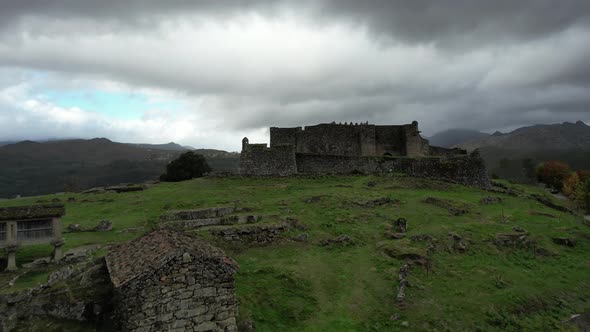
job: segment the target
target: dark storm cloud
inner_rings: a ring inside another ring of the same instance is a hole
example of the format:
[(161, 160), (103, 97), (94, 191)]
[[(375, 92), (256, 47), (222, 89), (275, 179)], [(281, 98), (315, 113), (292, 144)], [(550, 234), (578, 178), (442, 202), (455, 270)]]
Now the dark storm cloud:
[[(76, 0), (0, 0), (0, 67), (48, 72), (66, 79), (80, 78), (106, 80), (138, 87), (171, 90), (200, 100), (198, 111), (219, 119), (229, 129), (252, 130), (273, 125), (288, 126), (336, 121), (387, 123), (407, 122), (417, 119), (427, 134), (451, 127), (468, 127), (485, 130), (537, 123), (590, 120), (590, 65), (590, 0), (503, 0), (489, 1), (459, 0), (451, 1), (429, 0), (304, 0), (300, 1), (234, 0), (201, 1), (117, 0), (86, 1)], [(240, 17), (251, 15), (268, 21), (268, 27), (254, 19), (240, 21)]]

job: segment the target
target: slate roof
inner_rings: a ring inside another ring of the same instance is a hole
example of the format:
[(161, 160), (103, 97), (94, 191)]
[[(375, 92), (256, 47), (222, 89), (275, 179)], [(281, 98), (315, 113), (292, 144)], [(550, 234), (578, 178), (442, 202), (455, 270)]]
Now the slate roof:
[(186, 236), (178, 232), (169, 230), (156, 230), (147, 234), (142, 237), (116, 247), (107, 254), (106, 261), (111, 280), (116, 288), (120, 287), (140, 276), (146, 274), (156, 271), (171, 260), (186, 253), (188, 253), (197, 258), (201, 257), (216, 260), (221, 264), (227, 265), (230, 269), (232, 273), (236, 271), (238, 267), (237, 263), (229, 257), (220, 249), (202, 240)]
[(62, 217), (65, 213), (65, 207), (62, 205), (33, 205), (29, 206), (24, 206), (10, 207), (0, 208), (0, 221), (21, 220), (27, 220), (47, 218)]

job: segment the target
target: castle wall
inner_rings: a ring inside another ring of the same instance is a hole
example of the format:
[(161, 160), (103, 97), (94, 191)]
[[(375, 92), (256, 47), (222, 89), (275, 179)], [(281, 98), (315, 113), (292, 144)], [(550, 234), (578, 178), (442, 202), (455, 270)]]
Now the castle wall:
[(305, 127), (305, 129), (298, 134), (302, 136), (298, 141), (297, 152), (304, 153), (311, 153), (333, 155), (344, 155), (348, 156), (361, 155), (361, 147), (360, 136), (361, 126), (324, 124)]
[(386, 155), (397, 156), (401, 156), (405, 155), (405, 132), (403, 126), (375, 126), (375, 153), (372, 155), (381, 156)]
[(354, 157), (346, 156), (330, 156), (311, 154), (296, 154), (298, 174), (345, 174), (362, 173), (366, 174), (403, 173), (413, 176), (433, 178), (472, 186), (485, 188), (489, 187), (489, 180), (483, 159), (479, 155), (461, 156), (442, 158), (368, 157), (358, 156)]
[(270, 144), (271, 148), (276, 146), (283, 145), (291, 145), (296, 146), (297, 144), (298, 133), (302, 131), (302, 127), (286, 128), (270, 127)]
[(240, 173), (244, 175), (251, 175), (266, 176), (270, 175), (287, 176), (297, 173), (294, 147), (290, 145), (279, 145), (268, 148), (266, 144), (247, 144), (243, 150), (240, 157)]

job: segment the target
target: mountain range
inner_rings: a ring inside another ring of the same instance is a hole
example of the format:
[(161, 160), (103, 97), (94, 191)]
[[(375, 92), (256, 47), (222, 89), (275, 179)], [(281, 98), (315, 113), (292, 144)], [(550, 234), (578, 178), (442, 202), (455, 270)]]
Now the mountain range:
[[(76, 191), (98, 186), (113, 185), (124, 183), (136, 183), (157, 179), (165, 170), (167, 163), (179, 156), (181, 153), (190, 149), (174, 143), (156, 145), (117, 143), (104, 138), (96, 138), (88, 140), (79, 139), (41, 142), (25, 141), (0, 146), (0, 197), (11, 197), (17, 195), (27, 196), (66, 191)], [(214, 171), (227, 171), (236, 170), (238, 166), (239, 154), (224, 151), (198, 148), (195, 152), (203, 154)]]

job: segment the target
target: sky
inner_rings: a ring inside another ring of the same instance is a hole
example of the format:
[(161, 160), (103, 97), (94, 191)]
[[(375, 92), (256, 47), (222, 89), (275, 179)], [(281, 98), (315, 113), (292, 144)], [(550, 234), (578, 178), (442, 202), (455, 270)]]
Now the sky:
[(368, 122), (376, 124), (402, 124), (417, 120), (425, 137), (449, 128), (469, 128), (487, 132), (504, 131), (531, 124), (590, 121), (590, 0), (446, 0), (302, 0), (292, 1), (248, 0), (239, 1), (79, 0), (0, 0), (0, 141), (106, 137), (114, 141), (136, 143), (166, 143), (171, 141), (199, 148), (214, 148), (239, 151), (242, 137), (248, 136), (251, 142), (268, 142), (269, 126), (297, 126), (331, 122)]

